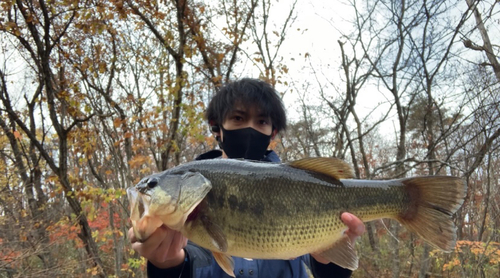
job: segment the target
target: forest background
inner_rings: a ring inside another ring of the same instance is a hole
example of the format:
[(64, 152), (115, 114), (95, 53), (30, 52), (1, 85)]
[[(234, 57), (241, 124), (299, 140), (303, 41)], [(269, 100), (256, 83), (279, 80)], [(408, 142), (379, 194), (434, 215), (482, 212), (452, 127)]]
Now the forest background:
[[(361, 264), (353, 277), (500, 277), (500, 271), (500, 139), (499, 1), (337, 0), (324, 9), (317, 1), (225, 0), (175, 0), (153, 1), (125, 0), (57, 0), (45, 1), (1, 0), (0, 9), (0, 277), (145, 277), (145, 261), (132, 250), (126, 235), (130, 225), (125, 190), (146, 175), (186, 162), (216, 145), (202, 117), (207, 101), (222, 83), (242, 77), (256, 77), (268, 81), (282, 94), (292, 120), (287, 130), (272, 145), (285, 161), (311, 156), (335, 156), (347, 161), (354, 167), (357, 178), (376, 179), (443, 174), (463, 177), (468, 187), (465, 203), (455, 216), (458, 240), (455, 250), (449, 254), (435, 250), (394, 222), (385, 220), (368, 223), (366, 234), (356, 242)], [(313, 30), (303, 27), (311, 18), (301, 18), (307, 8), (324, 15), (313, 18), (326, 27)], [(330, 40), (323, 52), (286, 43), (293, 40), (311, 43)], [(338, 24), (340, 7), (344, 12)]]

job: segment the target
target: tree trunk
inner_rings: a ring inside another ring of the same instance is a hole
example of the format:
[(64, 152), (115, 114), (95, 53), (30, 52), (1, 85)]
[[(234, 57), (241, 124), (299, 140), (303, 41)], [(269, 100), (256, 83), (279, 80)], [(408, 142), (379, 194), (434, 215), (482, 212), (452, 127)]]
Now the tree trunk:
[(500, 83), (500, 63), (497, 58), (487, 30), (484, 24), (481, 14), (478, 10), (475, 0), (466, 0), (467, 4), (468, 4), (469, 8), (473, 8), (474, 16), (476, 21), (477, 27), (480, 32), (483, 42), (483, 46), (475, 46), (469, 41), (465, 41), (464, 43), (466, 47), (472, 49), (482, 51), (485, 53), (497, 79)]

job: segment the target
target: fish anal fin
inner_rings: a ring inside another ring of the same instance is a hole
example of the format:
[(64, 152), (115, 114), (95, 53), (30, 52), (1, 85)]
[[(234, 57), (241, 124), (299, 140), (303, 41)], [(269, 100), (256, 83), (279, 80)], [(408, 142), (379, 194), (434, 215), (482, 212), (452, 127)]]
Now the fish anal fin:
[(316, 158), (306, 158), (291, 162), (288, 163), (289, 166), (296, 168), (324, 174), (332, 177), (336, 179), (350, 179), (354, 178), (354, 173), (352, 167), (341, 159), (335, 158), (318, 157)]
[(235, 277), (234, 272), (234, 262), (231, 256), (221, 253), (217, 252), (213, 252), (213, 256), (214, 258), (218, 264), (229, 276), (234, 277)]
[(221, 252), (226, 252), (228, 247), (226, 236), (224, 232), (220, 226), (212, 222), (208, 216), (204, 215), (203, 214), (200, 218), (200, 219), (205, 229), (212, 240), (213, 245)]
[(327, 249), (319, 252), (314, 253), (317, 255), (332, 263), (336, 264), (341, 267), (351, 270), (356, 270), (358, 267), (358, 257), (353, 244), (348, 236), (344, 234), (342, 237)]

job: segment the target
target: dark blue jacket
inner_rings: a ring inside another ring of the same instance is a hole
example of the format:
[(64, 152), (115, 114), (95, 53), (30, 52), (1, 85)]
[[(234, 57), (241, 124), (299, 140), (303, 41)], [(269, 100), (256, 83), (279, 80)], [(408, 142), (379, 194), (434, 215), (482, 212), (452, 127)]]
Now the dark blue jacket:
[[(257, 259), (253, 260), (235, 257), (233, 257), (235, 265), (234, 273), (237, 278), (305, 278), (310, 277), (306, 269), (310, 269), (314, 277), (351, 277), (352, 271), (340, 267), (332, 263), (325, 265), (318, 262), (308, 254), (292, 260), (265, 260)], [(155, 278), (159, 277), (188, 278), (230, 278), (219, 266), (213, 257), (211, 252), (188, 241), (188, 245), (185, 247), (186, 255), (186, 259), (184, 263), (179, 266), (168, 269), (158, 269), (148, 261), (147, 272), (149, 277)], [(196, 160), (213, 159), (222, 157), (222, 152), (218, 150), (212, 150), (197, 157)], [(280, 162), (280, 159), (274, 151), (268, 151), (262, 161), (275, 162)]]

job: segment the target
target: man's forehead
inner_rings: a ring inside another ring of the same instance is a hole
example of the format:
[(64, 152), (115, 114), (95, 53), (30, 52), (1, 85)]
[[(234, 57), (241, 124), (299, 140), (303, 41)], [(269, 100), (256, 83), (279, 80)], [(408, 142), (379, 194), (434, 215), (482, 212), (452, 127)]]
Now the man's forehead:
[(264, 112), (262, 108), (257, 105), (246, 105), (246, 106), (242, 104), (235, 104), (231, 110), (228, 112), (233, 113), (252, 114), (254, 114), (260, 116), (268, 116), (268, 113)]

